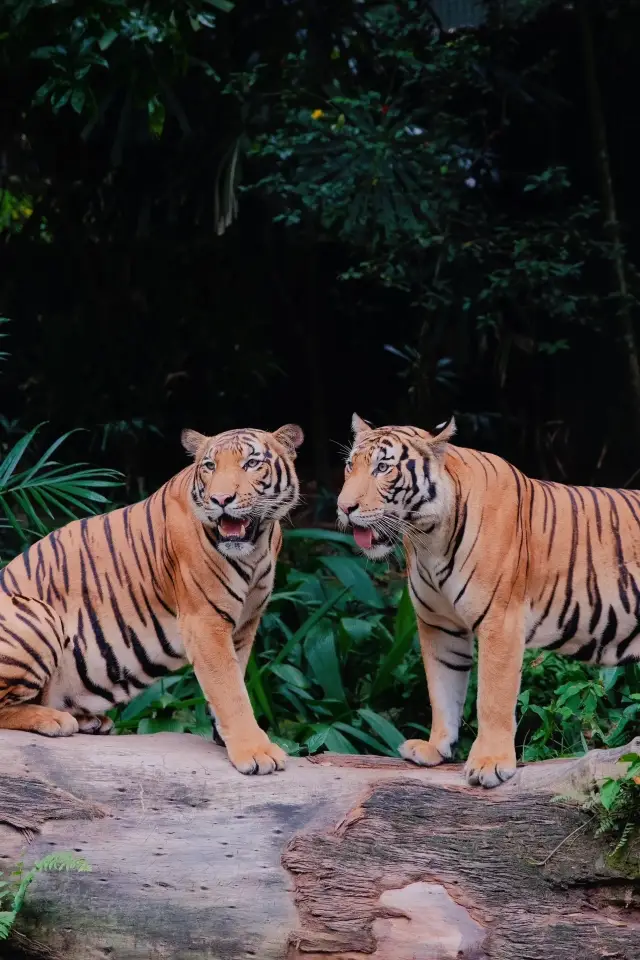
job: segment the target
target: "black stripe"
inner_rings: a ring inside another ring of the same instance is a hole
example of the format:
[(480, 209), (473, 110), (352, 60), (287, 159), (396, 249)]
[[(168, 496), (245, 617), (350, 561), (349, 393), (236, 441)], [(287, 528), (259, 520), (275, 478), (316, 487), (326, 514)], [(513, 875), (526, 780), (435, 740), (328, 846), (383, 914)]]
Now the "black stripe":
[(41, 640), (44, 645), (48, 647), (54, 660), (54, 666), (57, 667), (59, 660), (59, 651), (55, 649), (49, 640), (39, 627), (30, 621), (22, 613), (16, 613), (16, 619), (19, 620), (32, 630), (37, 637)]
[(472, 668), (472, 664), (452, 664), (445, 660), (439, 657), (436, 657), (437, 661), (445, 666), (450, 669), (457, 672), (469, 672)]
[[(0, 653), (0, 663), (1, 663), (7, 666), (12, 666), (30, 673), (38, 681), (37, 686), (38, 689), (42, 688), (43, 684), (50, 675), (47, 671), (45, 678), (40, 677), (30, 664), (22, 661), (8, 654)], [(12, 683), (18, 681), (11, 678), (2, 678)]]
[(81, 585), (83, 604), (100, 653), (105, 663), (108, 678), (112, 684), (117, 685), (122, 682), (122, 674), (118, 660), (111, 645), (106, 639), (97, 613), (91, 601), (88, 589), (85, 564), (82, 552), (80, 552), (81, 570)]
[[(103, 602), (104, 598), (102, 587), (93, 555), (88, 538), (87, 520), (83, 519), (80, 523), (81, 531), (81, 539), (86, 551), (94, 582), (96, 586), (100, 601)], [(82, 560), (82, 551), (79, 552)]]
[(167, 656), (181, 660), (185, 659), (182, 655), (176, 652), (167, 639), (166, 635), (153, 610), (142, 585), (140, 588), (145, 605), (158, 640), (163, 651)]
[(566, 487), (565, 489), (569, 497), (571, 505), (570, 517), (571, 519), (571, 543), (566, 580), (565, 600), (558, 621), (558, 629), (560, 629), (563, 625), (573, 598), (573, 577), (577, 555), (578, 537), (579, 532), (578, 527), (578, 515), (576, 502), (572, 488)]
[(9, 628), (6, 624), (2, 624), (0, 628), (4, 634), (10, 636), (41, 668), (47, 677), (51, 676), (51, 671), (35, 648), (24, 638)]
[(609, 643), (613, 641), (616, 635), (618, 626), (618, 619), (614, 608), (610, 605), (607, 624), (601, 638), (599, 645), (597, 657), (597, 662), (600, 662), (603, 650)]
[(498, 579), (487, 605), (483, 612), (479, 616), (473, 624), (470, 630), (474, 633), (481, 624), (485, 618), (489, 610), (494, 599), (500, 584), (502, 578), (502, 574)]
[(231, 615), (216, 605), (207, 595), (205, 591), (192, 574), (191, 575), (192, 581), (200, 592), (207, 602), (226, 623), (229, 623), (235, 630), (236, 622)]
[(577, 603), (570, 618), (565, 625), (562, 634), (558, 639), (547, 645), (544, 649), (548, 651), (559, 649), (562, 647), (574, 637), (577, 631), (579, 622), (580, 610), (579, 602)]
[(623, 657), (626, 651), (632, 642), (640, 633), (640, 624), (637, 624), (628, 636), (623, 640), (618, 643), (616, 650), (616, 655), (619, 659)]
[(122, 586), (123, 582), (120, 573), (118, 558), (114, 546), (110, 520), (108, 515), (104, 515), (103, 520), (104, 532), (108, 547), (112, 560), (117, 579), (120, 586)]
[(80, 648), (79, 637), (75, 636), (73, 643), (73, 648), (74, 658), (78, 675), (84, 686), (89, 692), (106, 700), (111, 703), (115, 703), (115, 699), (112, 692), (94, 683), (89, 677), (84, 656)]
[(151, 678), (157, 678), (167, 674), (169, 672), (167, 667), (161, 664), (157, 664), (150, 660), (144, 647), (133, 628), (127, 627), (128, 636), (132, 650), (145, 674)]

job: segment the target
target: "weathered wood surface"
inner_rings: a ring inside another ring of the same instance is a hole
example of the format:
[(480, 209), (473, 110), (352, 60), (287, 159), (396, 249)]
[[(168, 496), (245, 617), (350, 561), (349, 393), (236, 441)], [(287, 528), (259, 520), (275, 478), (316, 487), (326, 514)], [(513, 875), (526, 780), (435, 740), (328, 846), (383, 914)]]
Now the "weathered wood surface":
[(454, 957), (505, 960), (576, 960), (583, 957), (635, 960), (640, 956), (640, 914), (637, 889), (606, 866), (601, 848), (580, 830), (542, 865), (556, 847), (583, 822), (579, 813), (549, 801), (614, 768), (615, 752), (596, 752), (581, 760), (542, 763), (520, 768), (512, 782), (490, 792), (466, 787), (459, 766), (420, 770), (399, 760), (326, 756), (291, 762), (284, 773), (267, 777), (243, 777), (230, 767), (222, 749), (196, 737), (173, 734), (139, 737), (77, 737), (52, 741), (30, 734), (0, 731), (0, 867), (5, 869), (23, 858), (27, 865), (51, 851), (74, 851), (92, 863), (92, 873), (43, 875), (33, 884), (14, 945), (0, 945), (0, 957), (36, 956), (59, 960), (142, 960), (170, 958), (177, 960), (366, 960), (447, 960)]

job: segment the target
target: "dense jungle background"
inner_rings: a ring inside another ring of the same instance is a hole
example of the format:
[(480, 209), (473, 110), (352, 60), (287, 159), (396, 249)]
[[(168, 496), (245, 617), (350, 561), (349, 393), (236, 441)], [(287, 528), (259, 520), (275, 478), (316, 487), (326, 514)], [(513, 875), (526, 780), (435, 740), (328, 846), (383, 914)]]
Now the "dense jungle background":
[[(291, 751), (393, 752), (402, 738), (430, 726), (426, 687), (401, 565), (365, 565), (334, 525), (334, 503), (353, 409), (372, 422), (413, 422), (428, 429), (455, 412), (460, 443), (500, 453), (534, 476), (576, 483), (640, 487), (639, 227), (640, 193), (637, 164), (640, 3), (636, 0), (432, 0), (251, 0), (178, 0), (136, 4), (120, 0), (4, 0), (0, 6), (0, 307), (4, 351), (0, 375), (0, 546), (3, 562), (65, 518), (144, 497), (185, 464), (178, 433), (186, 425), (209, 434), (242, 424), (269, 428), (298, 421), (308, 435), (298, 461), (306, 498), (287, 537), (277, 588), (250, 664), (248, 681), (259, 720)], [(519, 747), (527, 760), (586, 749), (589, 743), (615, 745), (631, 738), (640, 706), (638, 668), (597, 670), (549, 655), (529, 655), (520, 703)], [(189, 669), (152, 687), (117, 715), (119, 733), (169, 729), (211, 735), (204, 703)], [(475, 724), (472, 688), (461, 749), (467, 750)]]

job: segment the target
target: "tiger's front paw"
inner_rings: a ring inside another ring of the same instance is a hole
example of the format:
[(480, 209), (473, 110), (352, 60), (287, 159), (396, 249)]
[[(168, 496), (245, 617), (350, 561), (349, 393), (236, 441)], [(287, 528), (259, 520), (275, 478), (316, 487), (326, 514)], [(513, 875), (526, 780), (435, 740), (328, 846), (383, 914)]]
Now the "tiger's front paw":
[(285, 769), (287, 755), (280, 747), (273, 743), (265, 736), (264, 741), (253, 744), (242, 743), (234, 744), (227, 744), (227, 750), (229, 758), (236, 769), (243, 774), (252, 775), (264, 775)]
[(486, 788), (493, 788), (511, 779), (516, 772), (516, 755), (514, 747), (492, 750), (490, 744), (483, 744), (476, 740), (471, 749), (465, 768), (465, 775), (469, 784), (473, 786), (482, 786)]
[(405, 759), (422, 766), (433, 766), (441, 764), (446, 758), (431, 742), (419, 739), (410, 739), (401, 744), (398, 749), (401, 756)]

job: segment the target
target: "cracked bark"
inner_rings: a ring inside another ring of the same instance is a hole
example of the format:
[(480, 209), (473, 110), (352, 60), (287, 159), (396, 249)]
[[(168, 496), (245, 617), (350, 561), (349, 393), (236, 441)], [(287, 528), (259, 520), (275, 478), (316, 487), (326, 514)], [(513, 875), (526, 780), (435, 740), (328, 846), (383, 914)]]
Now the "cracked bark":
[(0, 957), (45, 957), (69, 960), (176, 958), (291, 960), (442, 960), (453, 958), (573, 960), (578, 956), (630, 959), (640, 956), (640, 916), (637, 887), (606, 865), (602, 847), (582, 829), (562, 844), (584, 820), (575, 809), (551, 803), (553, 795), (580, 792), (593, 776), (607, 775), (621, 751), (595, 751), (586, 758), (535, 764), (520, 768), (513, 782), (489, 793), (467, 788), (456, 765), (424, 771), (389, 758), (324, 756), (291, 762), (285, 774), (262, 778), (244, 778), (231, 768), (222, 750), (195, 736), (167, 734), (143, 737), (74, 738), (52, 742), (29, 734), (0, 731), (0, 868), (5, 869), (22, 858), (27, 865), (52, 850), (75, 851), (92, 863), (92, 874), (39, 876), (32, 887), (12, 945), (0, 945)]

